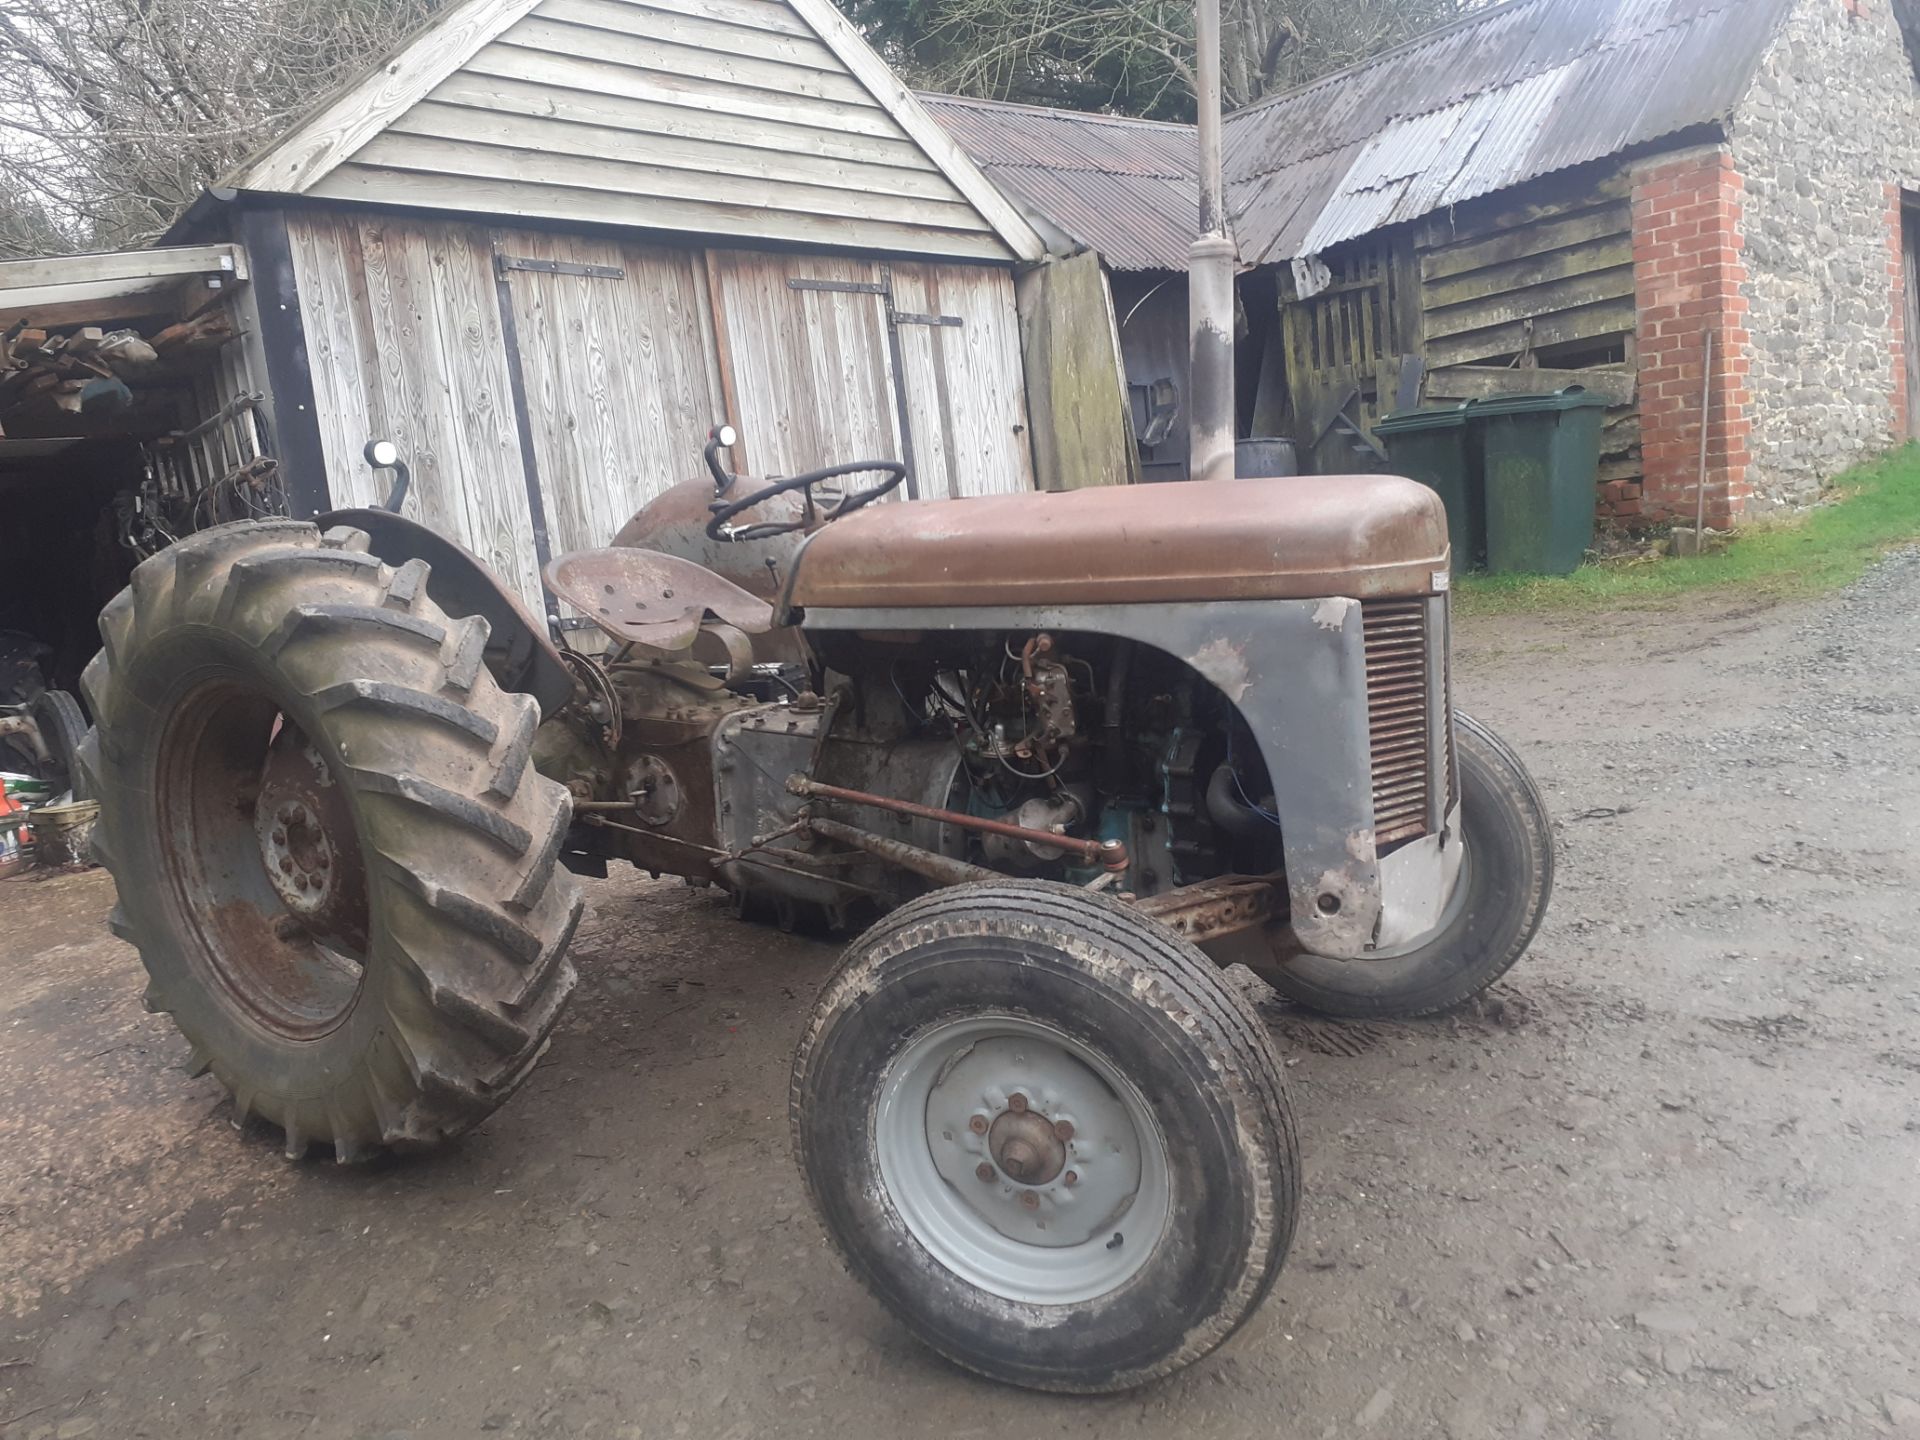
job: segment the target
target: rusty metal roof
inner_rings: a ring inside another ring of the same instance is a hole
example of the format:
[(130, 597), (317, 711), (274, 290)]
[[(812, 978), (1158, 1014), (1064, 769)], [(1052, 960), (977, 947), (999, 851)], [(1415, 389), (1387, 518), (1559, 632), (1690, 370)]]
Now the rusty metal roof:
[(1791, 0), (1507, 0), (1355, 66), (1237, 112), (1226, 120), (1225, 163), (1236, 237), (1246, 263), (1274, 263), (1320, 252), (1340, 242), (1568, 167), (1606, 157), (1677, 132), (1724, 121), (1742, 96)]
[(1119, 271), (1184, 270), (1197, 227), (1196, 142), (1192, 126), (924, 93), (918, 97), (973, 161), (1018, 205), (1076, 242), (1097, 251), (1108, 266)]
[[(1545, 175), (1727, 118), (1744, 92), (1791, 0), (1506, 0), (1340, 72), (1236, 112), (1225, 121), (1225, 168), (1235, 235), (1245, 264), (1279, 263)], [(1122, 270), (1184, 270), (1196, 226), (1196, 142), (1191, 126), (929, 94), (920, 98), (972, 158), (1017, 204)]]

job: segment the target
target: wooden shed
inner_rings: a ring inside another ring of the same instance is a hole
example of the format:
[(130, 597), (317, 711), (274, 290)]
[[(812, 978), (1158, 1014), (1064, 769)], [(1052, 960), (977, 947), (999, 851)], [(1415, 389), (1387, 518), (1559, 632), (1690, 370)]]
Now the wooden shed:
[(177, 225), (174, 237), (236, 237), (251, 256), (274, 427), (295, 514), (377, 500), (378, 481), (360, 457), (369, 437), (393, 438), (414, 467), (408, 510), (474, 551), (546, 612), (538, 575), (550, 556), (606, 542), (635, 508), (695, 473), (708, 426), (725, 418), (740, 430), (736, 469), (774, 475), (857, 458), (901, 458), (911, 467), (910, 495), (959, 497), (1032, 488), (1036, 479), (1015, 273), (1045, 263), (1045, 243), (826, 0), (466, 0), (230, 178)]

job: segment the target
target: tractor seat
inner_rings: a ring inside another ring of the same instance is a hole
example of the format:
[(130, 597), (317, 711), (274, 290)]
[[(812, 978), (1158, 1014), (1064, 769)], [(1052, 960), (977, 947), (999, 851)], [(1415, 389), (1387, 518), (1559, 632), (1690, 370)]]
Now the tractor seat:
[(673, 653), (690, 647), (710, 616), (749, 635), (763, 634), (772, 627), (772, 606), (695, 561), (659, 552), (627, 548), (606, 548), (572, 552), (549, 562), (545, 576), (549, 589), (572, 604), (614, 639)]
[(801, 606), (830, 608), (905, 608), (1027, 604), (1060, 605), (1429, 594), (1450, 565), (1445, 513), (1437, 493), (1409, 479), (1375, 474), (1096, 487), (1072, 491), (874, 505), (828, 525), (812, 538), (800, 557), (792, 598)]

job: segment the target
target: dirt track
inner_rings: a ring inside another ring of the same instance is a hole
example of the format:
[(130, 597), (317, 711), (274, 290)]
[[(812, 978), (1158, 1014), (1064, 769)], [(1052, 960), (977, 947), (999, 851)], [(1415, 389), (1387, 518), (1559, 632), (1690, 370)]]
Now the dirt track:
[(1543, 783), (1559, 823), (1560, 890), (1535, 952), (1477, 1012), (1418, 1025), (1338, 1025), (1269, 1007), (1290, 1062), (1308, 1166), (1304, 1224), (1275, 1298), (1228, 1350), (1157, 1389), (1094, 1403), (1024, 1396), (966, 1378), (919, 1349), (841, 1273), (804, 1206), (786, 1148), (785, 1072), (803, 1008), (833, 961), (831, 948), (736, 924), (710, 896), (627, 878), (592, 885), (579, 996), (546, 1064), (508, 1109), (452, 1154), (365, 1171), (281, 1160), (267, 1137), (235, 1133), (213, 1082), (184, 1078), (185, 1047), (165, 1021), (142, 1013), (137, 961), (101, 927), (111, 888), (102, 875), (0, 883), (0, 1434), (11, 1440), (99, 1437), (438, 1437), (1067, 1436), (1747, 1437), (1920, 1435), (1920, 982), (1912, 941), (1920, 864), (1920, 555), (1906, 555), (1817, 607), (1468, 623), (1463, 641), (1462, 699), (1516, 742)]

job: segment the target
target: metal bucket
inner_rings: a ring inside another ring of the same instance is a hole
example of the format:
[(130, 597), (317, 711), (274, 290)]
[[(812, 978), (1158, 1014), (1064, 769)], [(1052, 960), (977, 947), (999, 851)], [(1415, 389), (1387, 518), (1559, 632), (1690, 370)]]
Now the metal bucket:
[(1236, 441), (1236, 478), (1287, 478), (1299, 475), (1299, 464), (1293, 439), (1281, 437), (1253, 437)]
[(97, 801), (80, 801), (68, 804), (43, 806), (33, 811), (31, 817), (39, 864), (50, 867), (91, 864), (91, 837), (99, 810)]

